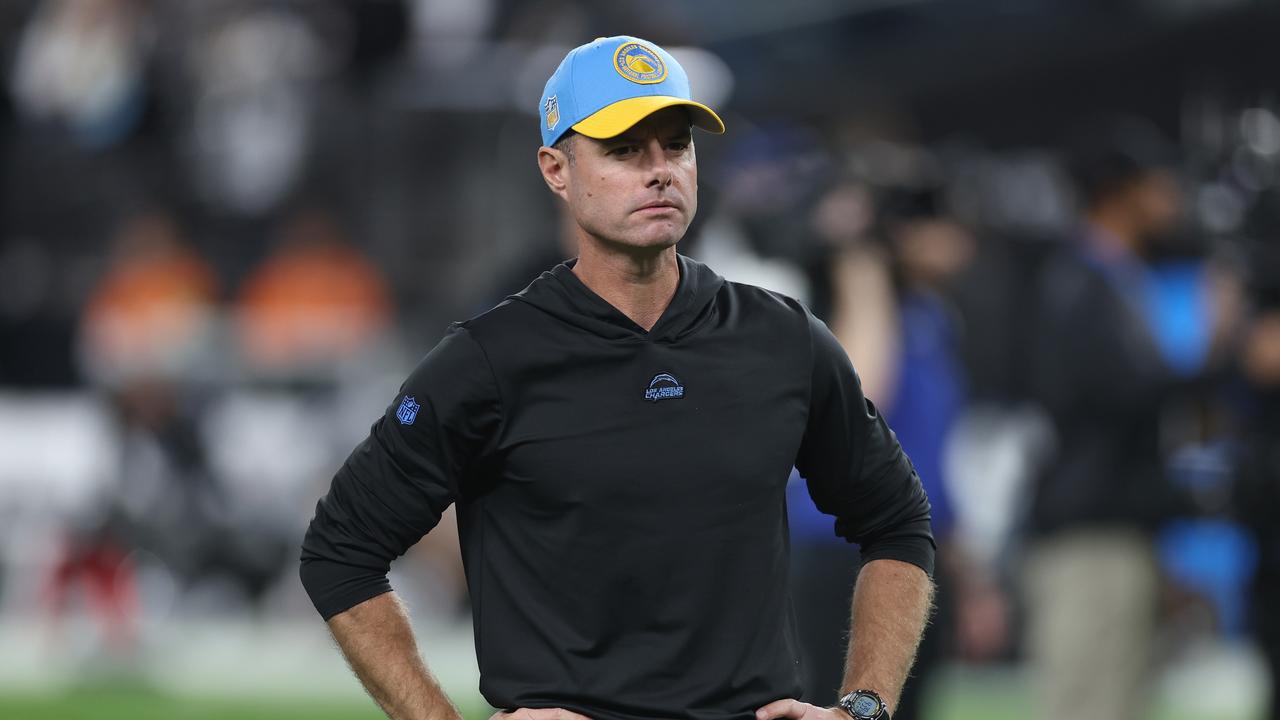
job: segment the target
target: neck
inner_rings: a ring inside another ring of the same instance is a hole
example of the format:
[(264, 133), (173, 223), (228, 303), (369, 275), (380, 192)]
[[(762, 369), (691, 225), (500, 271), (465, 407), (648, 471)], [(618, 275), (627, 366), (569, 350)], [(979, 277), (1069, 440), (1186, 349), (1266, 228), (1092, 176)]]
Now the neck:
[(597, 242), (583, 239), (580, 243), (578, 260), (572, 270), (584, 284), (646, 331), (651, 330), (672, 300), (678, 287), (680, 274), (675, 247), (638, 250), (630, 248), (616, 249), (608, 248)]

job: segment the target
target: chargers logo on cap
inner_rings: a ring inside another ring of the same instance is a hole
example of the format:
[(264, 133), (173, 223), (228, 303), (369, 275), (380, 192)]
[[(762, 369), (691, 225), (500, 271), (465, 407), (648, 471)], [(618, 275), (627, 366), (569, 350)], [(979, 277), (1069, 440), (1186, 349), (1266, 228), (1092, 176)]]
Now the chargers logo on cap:
[(558, 107), (558, 100), (556, 95), (552, 95), (546, 101), (544, 108), (544, 112), (546, 120), (546, 126), (548, 130), (554, 129), (560, 119)]
[(662, 82), (667, 76), (667, 68), (659, 55), (652, 49), (638, 42), (628, 42), (619, 46), (614, 56), (614, 69), (621, 75), (631, 81), (640, 84), (654, 84)]

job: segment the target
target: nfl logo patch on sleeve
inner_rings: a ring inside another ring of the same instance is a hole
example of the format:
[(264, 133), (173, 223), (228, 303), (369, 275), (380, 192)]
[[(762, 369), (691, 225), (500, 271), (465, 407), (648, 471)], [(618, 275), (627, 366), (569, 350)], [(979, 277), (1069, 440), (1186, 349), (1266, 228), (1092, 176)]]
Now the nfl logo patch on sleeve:
[(396, 413), (396, 417), (402, 425), (411, 425), (415, 422), (420, 406), (413, 396), (405, 396), (402, 401)]

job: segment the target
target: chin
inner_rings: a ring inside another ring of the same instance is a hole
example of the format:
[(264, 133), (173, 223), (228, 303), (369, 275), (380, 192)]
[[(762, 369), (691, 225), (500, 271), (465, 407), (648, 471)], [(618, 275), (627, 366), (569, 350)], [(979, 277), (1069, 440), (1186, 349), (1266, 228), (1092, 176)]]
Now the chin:
[(658, 238), (651, 238), (643, 240), (632, 241), (622, 243), (629, 247), (637, 249), (663, 250), (676, 245), (683, 236), (675, 234)]
[(660, 223), (648, 223), (639, 227), (634, 226), (617, 228), (612, 232), (603, 232), (588, 230), (588, 233), (598, 241), (616, 248), (623, 248), (633, 250), (662, 250), (676, 245), (685, 235), (688, 226), (673, 222), (662, 222)]
[(634, 234), (626, 244), (639, 248), (665, 248), (673, 246), (683, 238), (687, 230), (687, 226), (670, 223), (664, 223), (645, 228), (644, 232)]

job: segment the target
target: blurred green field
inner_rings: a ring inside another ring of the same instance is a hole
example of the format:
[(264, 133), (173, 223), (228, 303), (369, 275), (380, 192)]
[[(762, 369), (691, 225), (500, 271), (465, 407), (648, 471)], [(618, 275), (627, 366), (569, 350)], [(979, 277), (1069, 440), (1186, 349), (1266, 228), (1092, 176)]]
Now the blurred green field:
[(290, 702), (248, 702), (205, 700), (194, 703), (189, 700), (163, 696), (140, 691), (77, 691), (54, 697), (0, 697), (0, 716), (9, 720), (153, 720), (300, 720), (377, 720), (383, 718), (372, 705), (319, 703), (313, 704)]
[[(198, 700), (171, 697), (140, 690), (85, 690), (54, 697), (0, 697), (0, 718), (7, 720), (386, 720), (371, 701), (332, 703), (274, 701)], [(1023, 698), (1011, 695), (968, 698), (974, 702), (936, 702), (927, 717), (936, 720), (1025, 720), (1031, 716), (1030, 708)], [(464, 709), (466, 720), (485, 720), (490, 716), (487, 708)], [(1193, 716), (1158, 712), (1154, 717), (1160, 720), (1190, 720)]]
[[(370, 700), (357, 698), (339, 701), (189, 698), (168, 695), (143, 686), (116, 685), (76, 689), (55, 696), (0, 693), (0, 717), (4, 720), (386, 720)], [(928, 702), (924, 716), (930, 720), (1026, 720), (1034, 716), (1032, 703), (1024, 684), (1006, 676), (983, 676), (953, 675), (944, 679)], [(1246, 711), (1203, 714), (1180, 712), (1165, 699), (1147, 717), (1151, 720), (1256, 720), (1260, 713)], [(486, 704), (478, 700), (463, 708), (466, 720), (487, 720), (491, 712)]]
[[(277, 700), (193, 699), (170, 696), (146, 689), (119, 687), (75, 690), (55, 696), (41, 695), (0, 695), (0, 718), (7, 720), (386, 720), (384, 716), (370, 700), (331, 702)], [(467, 720), (484, 720), (490, 717), (486, 707), (465, 708)]]
[[(371, 701), (315, 702), (280, 700), (239, 701), (232, 699), (193, 699), (168, 696), (148, 689), (119, 687), (74, 690), (57, 696), (0, 695), (0, 718), (7, 720), (386, 720)], [(988, 706), (986, 713), (943, 713), (939, 716), (951, 720), (1022, 720), (1027, 716), (1017, 699), (1007, 696)], [(490, 713), (487, 707), (463, 708), (467, 720), (487, 720)]]

